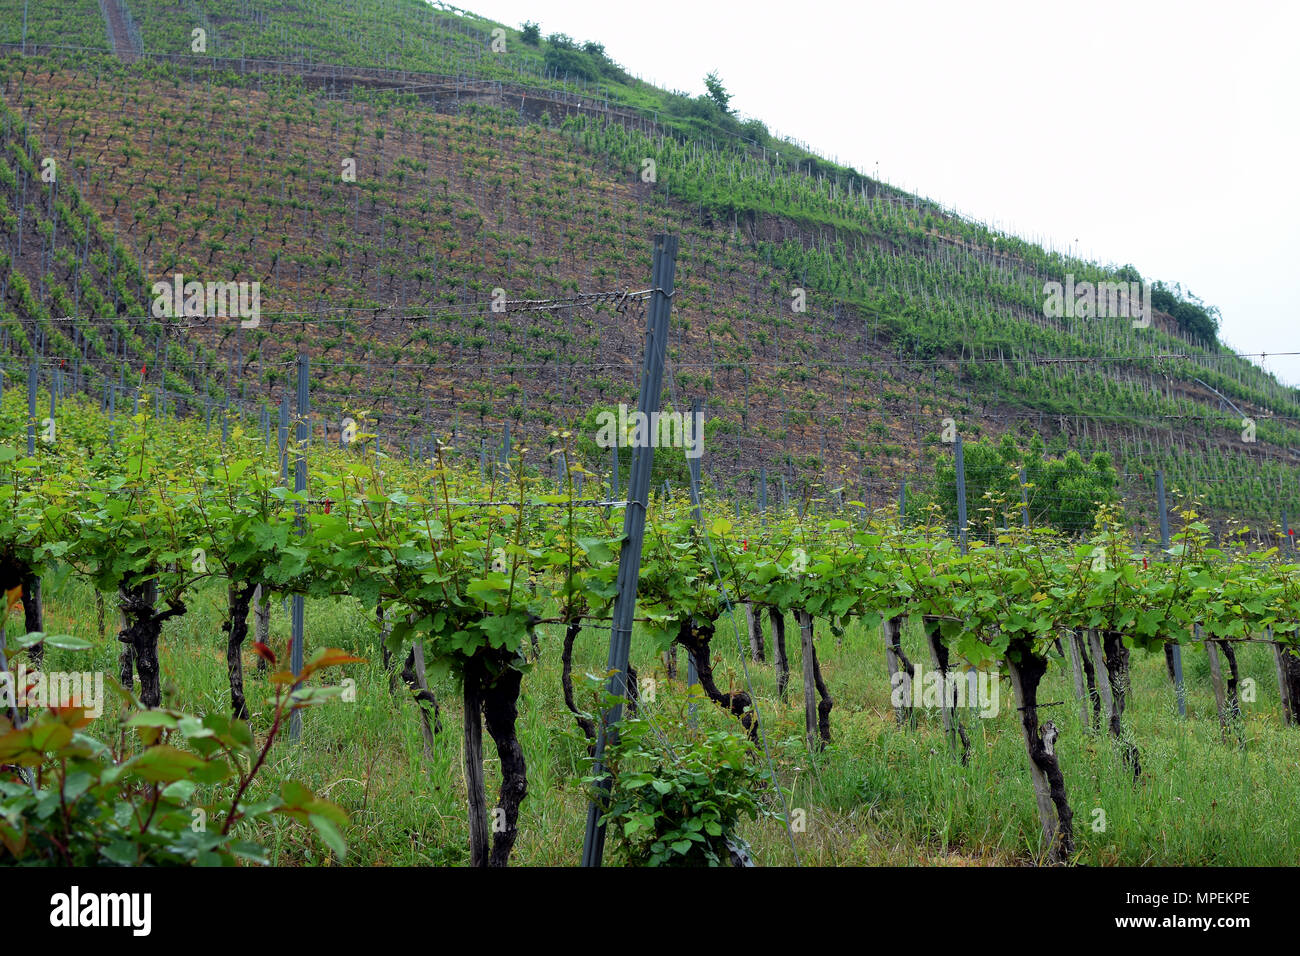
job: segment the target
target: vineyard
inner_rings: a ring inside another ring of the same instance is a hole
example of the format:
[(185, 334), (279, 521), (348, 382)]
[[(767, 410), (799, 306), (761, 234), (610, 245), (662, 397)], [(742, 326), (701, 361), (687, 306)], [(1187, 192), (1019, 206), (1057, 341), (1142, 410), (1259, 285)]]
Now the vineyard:
[[(1300, 393), (1218, 341), (1219, 312), (1175, 284), (1043, 247), (836, 163), (708, 100), (657, 89), (628, 74), (595, 42), (508, 28), (441, 3), (79, 0), (47, 6), (0, 0), (0, 580), (8, 594), (0, 670), (0, 862), (37, 865), (972, 865), (1294, 865), (1300, 702)], [(1152, 306), (1144, 321), (1054, 316), (1043, 301), (1050, 283), (1149, 284)], [(596, 437), (626, 407), (686, 422), (681, 442)], [(253, 316), (214, 311), (212, 286), (256, 286)], [(207, 306), (192, 307), (186, 279), (208, 286)]]
[[(14, 242), (5, 283), (4, 341), (70, 368), (95, 393), (133, 367), (191, 409), (210, 401), (275, 401), (288, 365), (304, 345), (313, 357), (321, 415), (365, 396), (383, 440), (402, 446), (455, 432), (456, 444), (501, 445), (503, 428), (544, 433), (631, 397), (635, 343), (611, 306), (493, 313), (494, 288), (511, 300), (571, 299), (646, 274), (645, 237), (666, 229), (682, 236), (670, 385), (683, 393), (705, 394), (716, 483), (752, 498), (761, 469), (798, 488), (849, 484), (864, 501), (893, 498), (900, 481), (930, 478), (945, 418), (961, 421), (966, 435), (1039, 434), (1055, 451), (1110, 452), (1129, 494), (1152, 506), (1156, 468), (1202, 495), (1216, 534), (1235, 516), (1274, 536), (1300, 507), (1294, 475), (1300, 408), (1293, 394), (1250, 362), (1186, 331), (1175, 318), (1193, 305), (1157, 295), (1152, 327), (1043, 316), (1042, 284), (1072, 274), (1098, 282), (1121, 274), (1044, 250), (850, 175), (798, 172), (764, 151), (735, 153), (600, 116), (532, 116), (503, 94), (494, 101), (422, 103), (417, 95), (360, 86), (332, 96), (287, 77), (225, 73), (167, 62), (141, 64), (67, 51), (9, 59), (4, 88)], [(263, 318), (256, 330), (197, 323), (177, 337), (149, 316), (150, 286), (178, 275), (261, 283)], [(54, 190), (39, 177), (45, 157), (62, 173)], [(655, 165), (655, 183), (641, 181), (647, 159)]]
[[(897, 510), (847, 502), (839, 513), (773, 509), (733, 514), (707, 494), (696, 515), (688, 497), (661, 495), (650, 505), (637, 596), (639, 660), (629, 669), (630, 707), (646, 730), (616, 766), (644, 786), (667, 787), (664, 746), (682, 762), (710, 756), (754, 788), (751, 826), (790, 830), (788, 852), (835, 862), (848, 848), (802, 836), (839, 807), (809, 811), (791, 801), (826, 798), (846, 734), (859, 734), (874, 715), (872, 748), (850, 758), (860, 773), (873, 753), (894, 757), (933, 739), (948, 796), (967, 802), (993, 767), (1020, 781), (1010, 845), (960, 851), (1045, 859), (1106, 861), (1116, 845), (1077, 822), (1096, 800), (1069, 759), (1103, 770), (1107, 799), (1130, 805), (1173, 776), (1176, 690), (1171, 678), (1140, 701), (1133, 674), (1176, 644), (1210, 669), (1211, 681), (1186, 676), (1194, 739), (1251, 763), (1274, 759), (1274, 727), (1296, 721), (1300, 687), (1298, 565), (1228, 542), (1216, 549), (1192, 506), (1176, 510), (1168, 549), (1140, 555), (1114, 509), (1103, 505), (1080, 541), (1022, 523), (1022, 505), (988, 494), (964, 550), (939, 522), (899, 522)], [(3, 556), (8, 581), (45, 581), (25, 594), (27, 632), (11, 667), (26, 656), (107, 654), (105, 606), (122, 608), (117, 671), (145, 708), (197, 705), (166, 686), (183, 678), (203, 687), (208, 706), (265, 722), (243, 672), (252, 609), (258, 662), (290, 655), (269, 624), (281, 598), (309, 603), (311, 627), (339, 634), (348, 678), (310, 693), (336, 697), (351, 685), (376, 733), (400, 679), (413, 693), (420, 742), (406, 738), (425, 788), (452, 789), (453, 715), (461, 709), (470, 815), (453, 828), (462, 839), (416, 855), (422, 862), (463, 860), (467, 827), (470, 862), (505, 864), (527, 820), (526, 798), (559, 787), (580, 796), (582, 768), (600, 719), (596, 636), (608, 629), (622, 538), (610, 476), (566, 468), (561, 483), (516, 461), (494, 464), (487, 476), (434, 459), (412, 463), (384, 455), (363, 428), (341, 447), (311, 441), (274, 443), (236, 423), (218, 442), (193, 422), (157, 420), (145, 412), (116, 419), (74, 397), (34, 456), (10, 443), (3, 449)], [(673, 843), (676, 853), (723, 861), (741, 831), (722, 815), (714, 829)], [(626, 828), (617, 848), (629, 860), (649, 851), (636, 822), (657, 819), (624, 776)], [(479, 714), (500, 758), (492, 839)], [(18, 435), (29, 418), (22, 390), (10, 389), (3, 404), (6, 435)], [(298, 724), (304, 747), (338, 729), (322, 713)], [(61, 625), (102, 638), (32, 643)], [(1003, 765), (1015, 722), (1025, 740), (1015, 769)], [(301, 462), (312, 479), (290, 492), (281, 475)], [(1196, 848), (1209, 861), (1236, 861), (1228, 844)], [(674, 665), (678, 647), (692, 669), (690, 687)], [(359, 765), (330, 771), (358, 781), (370, 772)], [(216, 785), (190, 799), (223, 803)], [(1150, 738), (1134, 730), (1132, 711), (1142, 712)], [(5, 829), (7, 847), (22, 846), (21, 830)], [(225, 633), (225, 650), (195, 635)], [(816, 779), (795, 786), (804, 763)], [(1223, 810), (1211, 825), (1231, 832)], [(555, 435), (561, 459), (571, 436)], [(1273, 853), (1294, 854), (1285, 839)]]

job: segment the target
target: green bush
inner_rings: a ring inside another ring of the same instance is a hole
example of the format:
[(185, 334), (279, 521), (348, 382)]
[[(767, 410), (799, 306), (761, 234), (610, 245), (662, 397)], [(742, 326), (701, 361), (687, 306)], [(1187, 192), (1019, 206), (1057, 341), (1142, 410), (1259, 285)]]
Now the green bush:
[[(613, 782), (602, 821), (607, 825), (613, 854), (625, 866), (730, 866), (730, 847), (748, 855), (748, 847), (735, 831), (742, 818), (769, 815), (757, 797), (766, 777), (750, 759), (752, 747), (742, 734), (728, 730), (709, 731), (690, 727), (686, 721), (659, 714), (655, 721), (659, 734), (653, 733), (650, 722), (633, 716), (620, 723), (620, 738), (606, 750), (607, 772), (600, 777), (584, 778), (588, 786), (605, 779)], [(671, 750), (660, 736), (671, 739)]]
[[(1021, 496), (1019, 469), (1024, 467), (1031, 524), (1035, 526), (1050, 526), (1074, 535), (1092, 527), (1098, 504), (1117, 500), (1118, 473), (1107, 453), (1097, 453), (1086, 463), (1076, 451), (1063, 449), (1063, 458), (1045, 458), (1046, 447), (1036, 434), (1025, 451), (1020, 449), (1009, 433), (997, 441), (965, 442), (963, 446), (968, 522), (984, 533), (1009, 520), (1019, 520)], [(955, 459), (947, 456), (936, 469), (934, 500), (941, 506), (946, 520), (955, 527), (957, 512)], [(985, 514), (987, 492), (1001, 502), (1003, 512), (996, 515)], [(919, 510), (925, 504), (919, 496), (914, 503)]]
[(591, 83), (598, 80), (600, 73), (599, 69), (587, 54), (571, 46), (556, 45), (554, 36), (552, 36), (544, 56), (545, 65), (559, 76), (567, 75), (570, 81), (581, 78)]

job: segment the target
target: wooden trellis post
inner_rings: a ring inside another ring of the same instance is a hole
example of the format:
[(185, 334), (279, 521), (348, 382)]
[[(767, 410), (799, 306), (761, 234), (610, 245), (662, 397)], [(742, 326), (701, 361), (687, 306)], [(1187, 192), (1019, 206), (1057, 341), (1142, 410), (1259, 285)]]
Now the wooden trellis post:
[(1212, 684), (1221, 731), (1221, 735), (1226, 743), (1228, 726), (1225, 704), (1225, 693), (1219, 651), (1216, 643), (1212, 640), (1206, 639), (1201, 624), (1197, 623), (1194, 627), (1195, 637), (1202, 642), (1208, 658)]
[(1090, 733), (1093, 727), (1090, 711), (1090, 696), (1086, 690), (1082, 659), (1083, 652), (1082, 641), (1077, 631), (1069, 630), (1067, 644), (1071, 658), (1073, 683), (1077, 699), (1080, 703), (1081, 723), (1086, 733)]

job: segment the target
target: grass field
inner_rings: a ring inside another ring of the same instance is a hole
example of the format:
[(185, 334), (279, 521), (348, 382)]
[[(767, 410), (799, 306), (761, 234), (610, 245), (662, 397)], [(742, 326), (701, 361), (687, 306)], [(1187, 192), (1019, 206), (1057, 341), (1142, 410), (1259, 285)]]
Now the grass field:
[[(1025, 751), (1008, 680), (1000, 684), (1000, 714), (986, 719), (966, 718), (973, 750), (968, 767), (952, 756), (937, 710), (921, 714), (914, 730), (894, 723), (881, 636), (857, 624), (838, 642), (825, 626), (817, 631), (821, 668), (834, 699), (831, 746), (813, 758), (804, 747), (798, 631), (787, 624), (792, 680), (788, 703), (777, 701), (772, 664), (749, 663), (768, 749), (791, 806), (805, 810), (806, 829), (790, 837), (776, 818), (747, 823), (742, 830), (758, 865), (794, 865), (816, 865), (1023, 865), (1036, 861), (1040, 834)], [(1084, 732), (1066, 664), (1051, 667), (1038, 696), (1062, 732), (1057, 745), (1075, 821), (1078, 863), (1090, 865), (1295, 865), (1300, 857), (1300, 730), (1283, 728), (1270, 649), (1248, 644), (1239, 653), (1242, 677), (1254, 679), (1256, 699), (1243, 703), (1242, 743), (1222, 743), (1204, 650), (1184, 648), (1189, 718), (1180, 721), (1162, 657), (1134, 652), (1131, 696), (1124, 720), (1141, 752), (1143, 776), (1135, 783), (1109, 738)], [(278, 744), (252, 795), (292, 776), (345, 808), (353, 822), (346, 834), (349, 865), (461, 865), (468, 859), (458, 688), (447, 678), (429, 678), (442, 706), (443, 729), (431, 758), (423, 752), (416, 708), (404, 692), (391, 696), (373, 620), (354, 600), (307, 604), (307, 647), (335, 646), (355, 651), (372, 663), (347, 668), (357, 687), (355, 703), (335, 701), (306, 713), (301, 745)], [(540, 627), (541, 658), (524, 679), (519, 732), (528, 763), (528, 793), (520, 817), (514, 865), (570, 866), (580, 860), (586, 804), (581, 783), (586, 751), (560, 694), (560, 627)], [(161, 647), (164, 705), (199, 714), (229, 707), (224, 660), (224, 591), (213, 588), (190, 600), (188, 614), (167, 624)], [(94, 595), (79, 580), (47, 584), (46, 631), (95, 638), (97, 629)], [(287, 822), (259, 835), (277, 865), (338, 865), (308, 830)], [(108, 634), (90, 651), (49, 650), (46, 669), (118, 671), (112, 606)], [(724, 617), (713, 643), (718, 686), (745, 686), (735, 634)], [(584, 629), (575, 651), (574, 676), (604, 670), (609, 628)], [(255, 731), (266, 733), (269, 684), (255, 672), (251, 651), (244, 663)], [(680, 711), (688, 704), (684, 686), (660, 680), (652, 712)], [(655, 673), (657, 660), (645, 641), (634, 639), (633, 662), (643, 678)], [(105, 741), (118, 738), (118, 715), (109, 708), (87, 731)], [(284, 652), (289, 618), (277, 601), (272, 610), (272, 647)], [(714, 705), (702, 700), (698, 719), (705, 728), (737, 726)], [(928, 663), (918, 626), (908, 625), (903, 642), (910, 659)], [(495, 751), (484, 741), (490, 803), (495, 802)]]

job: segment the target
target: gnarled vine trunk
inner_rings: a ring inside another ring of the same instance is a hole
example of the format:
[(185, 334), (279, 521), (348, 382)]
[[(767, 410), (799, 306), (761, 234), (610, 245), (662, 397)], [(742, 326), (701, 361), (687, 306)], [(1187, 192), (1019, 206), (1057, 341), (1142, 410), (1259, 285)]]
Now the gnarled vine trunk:
[(127, 574), (119, 584), (119, 597), (124, 623), (118, 638), (125, 646), (119, 659), (121, 682), (124, 687), (134, 690), (133, 666), (139, 677), (141, 689), (140, 700), (145, 707), (153, 708), (161, 704), (160, 668), (158, 654), (158, 642), (166, 619), (185, 613), (185, 605), (177, 603), (160, 612), (155, 609), (157, 598), (156, 580), (151, 577), (144, 579), (145, 575), (153, 572), (146, 571), (139, 574)]
[(894, 705), (897, 723), (901, 726), (905, 720), (915, 719), (911, 704), (912, 696), (912, 683), (915, 678), (915, 667), (905, 654), (901, 644), (901, 636), (905, 618), (902, 614), (883, 620), (882, 629), (886, 650), (887, 664), (891, 685), (891, 700), (901, 699), (903, 703)]
[[(517, 837), (518, 809), (527, 794), (526, 762), (516, 734), (517, 706), (523, 676), (511, 651), (481, 648), (464, 665), (464, 754), (469, 810), (471, 866), (505, 867)], [(485, 725), (494, 742), (500, 762), (502, 777), (497, 803), (489, 825), (483, 772), (482, 731)]]
[(1040, 821), (1049, 858), (1058, 862), (1066, 862), (1074, 849), (1072, 818), (1063, 776), (1054, 746), (1060, 732), (1050, 720), (1040, 725), (1037, 698), (1038, 688), (1047, 666), (1046, 660), (1033, 654), (1032, 639), (1017, 637), (1008, 642), (1007, 662), (1028, 755)]
[(245, 699), (242, 660), (242, 646), (247, 636), (249, 606), (257, 585), (249, 583), (240, 584), (233, 581), (228, 584), (228, 616), (222, 627), (227, 636), (227, 666), (233, 715), (238, 719), (249, 720), (249, 713)]
[(487, 685), (484, 697), (484, 716), (486, 728), (494, 742), (500, 762), (502, 781), (493, 822), (494, 837), (488, 864), (494, 867), (505, 867), (517, 838), (517, 823), (520, 805), (527, 795), (526, 763), (521, 745), (516, 735), (517, 707), (523, 672), (507, 663), (503, 671)]
[(725, 694), (716, 687), (710, 656), (710, 642), (715, 630), (714, 622), (701, 623), (686, 619), (681, 621), (675, 642), (682, 645), (694, 660), (699, 682), (709, 699), (739, 718), (741, 724), (753, 741), (757, 739), (758, 724), (752, 701), (748, 693), (736, 690)]
[(963, 765), (968, 764), (971, 748), (969, 737), (960, 717), (957, 707), (957, 687), (954, 679), (949, 679), (949, 654), (941, 635), (939, 618), (927, 615), (922, 618), (923, 627), (931, 653), (932, 663), (942, 680), (943, 696), (941, 712), (945, 730), (949, 738), (952, 749), (956, 752), (958, 739), (961, 743), (960, 760)]

